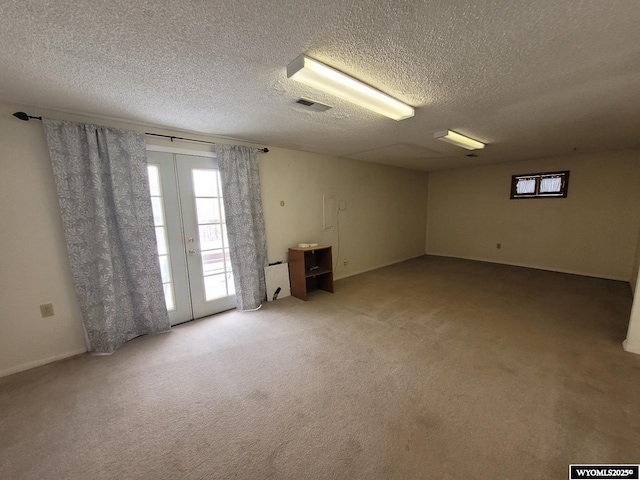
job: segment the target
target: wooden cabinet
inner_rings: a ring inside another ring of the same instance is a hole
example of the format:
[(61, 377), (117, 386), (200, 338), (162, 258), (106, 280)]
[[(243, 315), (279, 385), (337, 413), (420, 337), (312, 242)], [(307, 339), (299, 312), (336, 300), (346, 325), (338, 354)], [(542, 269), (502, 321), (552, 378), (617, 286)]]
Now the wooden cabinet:
[(306, 301), (308, 291), (317, 288), (333, 293), (333, 267), (331, 246), (319, 245), (314, 247), (300, 248), (298, 247), (289, 249), (289, 267), (291, 290), (291, 294), (296, 297)]

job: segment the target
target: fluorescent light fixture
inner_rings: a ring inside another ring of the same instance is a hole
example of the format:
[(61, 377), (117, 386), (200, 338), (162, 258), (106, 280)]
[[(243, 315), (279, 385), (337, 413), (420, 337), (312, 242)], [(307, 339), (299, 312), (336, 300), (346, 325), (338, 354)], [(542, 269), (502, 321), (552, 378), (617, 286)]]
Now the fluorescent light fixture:
[(323, 91), (358, 105), (396, 120), (402, 120), (414, 116), (415, 110), (414, 108), (395, 99), (343, 73), (313, 59), (303, 54), (299, 56), (287, 66), (287, 77)]
[(470, 138), (456, 132), (448, 130), (445, 130), (434, 133), (434, 138), (440, 140), (462, 147), (469, 150), (483, 149), (485, 146), (485, 144), (476, 140)]

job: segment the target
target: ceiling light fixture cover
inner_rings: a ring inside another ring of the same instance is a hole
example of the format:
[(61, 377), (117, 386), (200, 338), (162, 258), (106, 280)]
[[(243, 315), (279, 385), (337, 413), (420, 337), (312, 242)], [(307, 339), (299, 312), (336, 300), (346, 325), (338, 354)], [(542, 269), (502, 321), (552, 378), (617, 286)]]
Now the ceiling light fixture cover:
[(324, 104), (304, 97), (297, 100), (296, 103), (304, 106), (311, 110), (322, 112), (326, 111), (332, 108), (332, 106)]
[(450, 130), (445, 130), (434, 133), (434, 138), (440, 140), (456, 145), (469, 150), (483, 149), (486, 145), (483, 143), (458, 133)]
[(414, 108), (335, 69), (304, 55), (299, 56), (287, 66), (287, 77), (323, 91), (398, 121), (414, 116), (415, 112)]

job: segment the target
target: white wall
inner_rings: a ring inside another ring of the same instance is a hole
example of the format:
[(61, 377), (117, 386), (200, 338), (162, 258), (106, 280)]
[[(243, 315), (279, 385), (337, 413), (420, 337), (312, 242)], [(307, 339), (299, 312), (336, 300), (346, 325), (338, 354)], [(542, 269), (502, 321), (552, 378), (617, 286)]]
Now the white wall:
[[(631, 281), (640, 217), (640, 150), (567, 156), (437, 172), (433, 172), (429, 175), (427, 253), (517, 265), (626, 281)], [(522, 174), (570, 169), (568, 199), (509, 199), (511, 175)], [(496, 248), (497, 242), (502, 244), (501, 250)]]
[[(81, 317), (72, 281), (48, 151), (41, 123), (36, 121), (22, 122), (11, 116), (13, 112), (23, 110), (32, 114), (138, 130), (218, 141), (214, 138), (119, 122), (0, 103), (0, 376), (85, 351)], [(338, 270), (336, 278), (349, 275), (424, 254), (426, 222), (427, 174), (350, 160), (275, 148), (259, 158), (270, 262), (286, 259), (287, 248), (303, 241), (313, 241), (332, 244), (337, 249), (338, 230), (322, 231), (322, 193), (329, 194), (347, 202), (347, 210), (340, 213), (340, 257), (349, 259), (349, 265)], [(39, 304), (54, 303), (55, 317), (40, 318)], [(155, 138), (151, 143), (185, 147), (194, 150), (211, 148), (191, 143), (173, 144)]]

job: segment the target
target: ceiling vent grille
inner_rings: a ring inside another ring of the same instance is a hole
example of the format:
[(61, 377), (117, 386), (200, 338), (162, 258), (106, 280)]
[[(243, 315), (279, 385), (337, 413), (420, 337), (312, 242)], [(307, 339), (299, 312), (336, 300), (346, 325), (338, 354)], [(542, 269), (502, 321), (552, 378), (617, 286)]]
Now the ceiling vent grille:
[(304, 98), (300, 98), (295, 102), (311, 110), (322, 112), (332, 108), (331, 106), (312, 100)]

